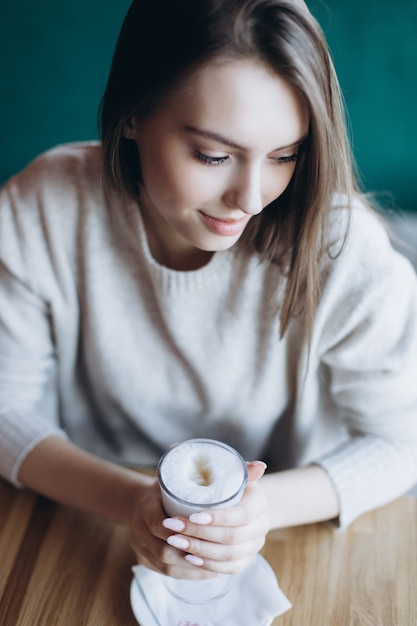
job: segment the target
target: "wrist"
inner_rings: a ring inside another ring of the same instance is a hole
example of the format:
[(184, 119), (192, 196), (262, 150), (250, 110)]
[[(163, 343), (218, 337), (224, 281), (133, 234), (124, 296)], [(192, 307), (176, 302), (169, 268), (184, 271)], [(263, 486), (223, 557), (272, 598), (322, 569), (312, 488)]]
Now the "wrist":
[(330, 520), (336, 518), (339, 514), (339, 503), (335, 489), (327, 473), (319, 465), (310, 465), (263, 476), (259, 483), (268, 502), (268, 514), (272, 528), (279, 528)]
[(128, 528), (137, 514), (138, 503), (142, 500), (150, 487), (155, 484), (156, 480), (152, 473), (145, 472), (140, 470), (127, 469), (123, 468), (123, 471), (129, 474), (125, 479), (125, 486), (123, 498), (123, 505), (119, 512), (119, 519), (115, 521)]
[(154, 482), (154, 478), (97, 457), (79, 448), (69, 441), (52, 435), (39, 443), (26, 457), (21, 466), (18, 479), (27, 487), (63, 504), (94, 513), (121, 525), (129, 525), (138, 500), (148, 486)]

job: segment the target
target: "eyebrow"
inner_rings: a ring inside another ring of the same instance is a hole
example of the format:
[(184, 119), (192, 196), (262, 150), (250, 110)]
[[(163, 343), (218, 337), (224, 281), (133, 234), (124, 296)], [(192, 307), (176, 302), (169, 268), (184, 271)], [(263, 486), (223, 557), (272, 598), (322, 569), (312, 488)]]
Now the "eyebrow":
[[(187, 132), (201, 136), (215, 141), (236, 149), (243, 151), (248, 151), (247, 148), (217, 133), (210, 131), (201, 129), (191, 126), (186, 125), (184, 128)], [(303, 143), (306, 139), (308, 135), (306, 134), (299, 139), (292, 143), (288, 145), (277, 148), (270, 152), (275, 152), (280, 151), (298, 146)]]

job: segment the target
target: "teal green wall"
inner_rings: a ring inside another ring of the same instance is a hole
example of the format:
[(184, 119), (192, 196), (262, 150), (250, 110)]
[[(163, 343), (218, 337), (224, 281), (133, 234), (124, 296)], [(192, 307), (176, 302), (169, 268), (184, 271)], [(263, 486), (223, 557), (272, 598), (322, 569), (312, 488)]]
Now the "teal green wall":
[(377, 192), (381, 204), (390, 207), (394, 205), (403, 210), (417, 211), (417, 0), (307, 0), (308, 5), (320, 22), (327, 36), (342, 87), (349, 114), (354, 152), (366, 190)]
[[(96, 138), (96, 112), (105, 83), (115, 41), (130, 0), (72, 0), (64, 3), (56, 0), (0, 0), (0, 184), (37, 154), (57, 143)], [(341, 82), (351, 121), (354, 150), (367, 191), (377, 191), (382, 203), (406, 210), (417, 210), (417, 156), (417, 0), (308, 0), (308, 4), (321, 23), (327, 35)]]
[(0, 183), (22, 167), (38, 153), (58, 143), (95, 138), (97, 110), (105, 85), (115, 43), (125, 14), (130, 4), (129, 0), (0, 0)]

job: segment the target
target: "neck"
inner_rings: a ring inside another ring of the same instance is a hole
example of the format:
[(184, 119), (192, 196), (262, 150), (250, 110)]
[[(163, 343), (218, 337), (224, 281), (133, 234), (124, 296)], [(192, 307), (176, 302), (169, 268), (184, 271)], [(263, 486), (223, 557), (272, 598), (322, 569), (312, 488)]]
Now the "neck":
[(198, 249), (184, 242), (178, 242), (178, 239), (170, 233), (161, 233), (161, 228), (158, 228), (149, 212), (142, 210), (142, 216), (149, 248), (153, 258), (162, 266), (178, 271), (191, 271), (199, 269), (208, 264), (213, 255), (213, 252)]
[(159, 264), (171, 269), (179, 271), (191, 271), (199, 269), (208, 264), (214, 253), (193, 248), (181, 250), (175, 249), (170, 249), (165, 246), (161, 246), (157, 240), (147, 231), (148, 244), (153, 257)]

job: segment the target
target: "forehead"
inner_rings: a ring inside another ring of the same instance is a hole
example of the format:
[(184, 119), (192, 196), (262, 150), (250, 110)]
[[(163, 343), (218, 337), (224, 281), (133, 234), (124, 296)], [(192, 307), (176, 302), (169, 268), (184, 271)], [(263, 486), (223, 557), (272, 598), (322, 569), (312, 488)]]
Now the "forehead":
[(259, 62), (251, 60), (232, 60), (212, 63), (202, 68), (189, 79), (186, 84), (173, 93), (164, 107), (169, 116), (177, 123), (217, 133), (251, 149), (268, 151), (294, 143), (308, 132), (308, 113), (301, 99), (295, 91), (286, 81)]

